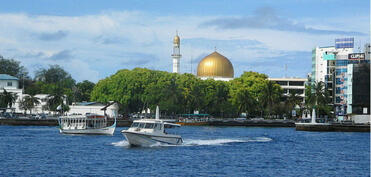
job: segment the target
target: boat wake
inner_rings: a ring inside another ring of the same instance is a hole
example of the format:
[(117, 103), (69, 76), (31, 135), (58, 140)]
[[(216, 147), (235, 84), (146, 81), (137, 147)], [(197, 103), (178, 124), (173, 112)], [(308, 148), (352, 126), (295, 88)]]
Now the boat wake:
[[(272, 139), (267, 137), (254, 137), (256, 138), (238, 139), (211, 139), (207, 140), (197, 139), (183, 139), (183, 141), (184, 141), (182, 145), (171, 145), (159, 143), (149, 146), (151, 147), (158, 147), (165, 146), (163, 147), (174, 146), (217, 146), (226, 145), (234, 143), (239, 143), (258, 142), (267, 142), (272, 141)], [(122, 141), (110, 143), (114, 146), (123, 147), (130, 147), (129, 143), (125, 140), (122, 140)]]
[(126, 140), (122, 140), (122, 141), (110, 143), (114, 146), (121, 147), (126, 147), (130, 146), (128, 142)]

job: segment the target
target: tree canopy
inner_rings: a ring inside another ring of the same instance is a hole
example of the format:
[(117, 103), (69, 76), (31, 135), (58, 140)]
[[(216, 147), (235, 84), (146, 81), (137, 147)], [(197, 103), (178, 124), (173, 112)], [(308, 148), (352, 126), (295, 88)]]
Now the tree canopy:
[(20, 79), (21, 78), (28, 78), (28, 72), (25, 67), (20, 65), (20, 62), (13, 59), (8, 59), (2, 58), (4, 57), (0, 55), (0, 74), (7, 74), (16, 77)]
[(217, 81), (212, 79), (202, 80), (191, 74), (178, 74), (161, 71), (156, 71), (143, 68), (136, 68), (132, 70), (120, 70), (115, 74), (105, 79), (99, 81), (95, 86), (91, 94), (91, 100), (101, 102), (116, 101), (121, 104), (121, 111), (125, 113), (134, 113), (142, 111), (148, 108), (152, 110), (159, 104), (163, 113), (170, 115), (192, 113), (197, 110), (203, 113), (208, 113), (220, 117), (234, 117), (243, 112), (248, 112), (252, 115), (265, 110), (267, 107), (271, 107), (274, 103), (279, 101), (279, 97), (282, 92), (280, 86), (268, 80), (266, 75), (253, 72), (246, 72), (240, 77), (229, 82), (221, 81)]

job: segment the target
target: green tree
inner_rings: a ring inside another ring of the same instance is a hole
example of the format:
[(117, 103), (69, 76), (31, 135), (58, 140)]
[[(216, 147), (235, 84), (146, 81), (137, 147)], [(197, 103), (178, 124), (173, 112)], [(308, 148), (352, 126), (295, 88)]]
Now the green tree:
[(326, 87), (325, 86), (324, 82), (314, 82), (311, 84), (306, 86), (306, 91), (305, 89), (306, 96), (305, 101), (307, 109), (308, 107), (311, 111), (313, 108), (316, 109), (317, 118), (319, 114), (324, 114), (331, 115), (331, 110), (332, 110), (330, 105), (331, 101), (330, 94)]
[(26, 68), (20, 64), (20, 62), (13, 59), (7, 59), (0, 55), (0, 74), (7, 74), (16, 77), (20, 80), (19, 85), (20, 88), (26, 88), (32, 84), (32, 79), (29, 77), (28, 72)]
[(20, 65), (20, 62), (13, 59), (8, 59), (2, 58), (4, 57), (0, 55), (0, 74), (6, 74), (19, 78), (25, 77), (23, 78), (28, 78), (28, 73), (25, 67)]
[(205, 88), (203, 100), (204, 100), (204, 104), (203, 109), (205, 113), (208, 113), (218, 117), (231, 116), (235, 115), (235, 110), (231, 109), (232, 105), (229, 100), (230, 98), (229, 90), (230, 88), (230, 83), (228, 82), (220, 81), (216, 81), (212, 79), (208, 79), (200, 82), (204, 82), (205, 86), (203, 87)]
[[(300, 95), (299, 91), (297, 90), (290, 90), (290, 92), (287, 98), (286, 102), (289, 109), (289, 111), (290, 111), (294, 110), (296, 106), (299, 106), (299, 109), (297, 113), (300, 115), (302, 111), (302, 103), (303, 99)], [(292, 115), (290, 114), (289, 114), (290, 116)]]
[(273, 81), (265, 80), (265, 81), (261, 83), (264, 83), (263, 89), (260, 95), (261, 105), (263, 105), (264, 109), (268, 114), (268, 117), (271, 117), (271, 112), (272, 114), (274, 104), (279, 103), (280, 96), (282, 95), (282, 90), (280, 86), (274, 82)]
[[(74, 93), (73, 89), (75, 89), (75, 81), (71, 76), (71, 75), (58, 65), (50, 65), (48, 69), (42, 69), (36, 72), (35, 81), (36, 79), (36, 81), (32, 87), (33, 88), (28, 91), (32, 94), (38, 93), (42, 93), (52, 95), (57, 95), (63, 93), (63, 95), (65, 95), (67, 99), (67, 103), (69, 104), (75, 101)], [(61, 93), (55, 93), (58, 89)]]
[(51, 111), (58, 111), (58, 106), (61, 105), (63, 106), (65, 97), (66, 97), (64, 93), (64, 89), (63, 88), (58, 86), (52, 85), (51, 87), (52, 91), (51, 92), (48, 96), (47, 104), (48, 106), (48, 110)]
[(74, 91), (75, 97), (75, 101), (79, 102), (86, 101), (90, 101), (90, 96), (91, 92), (93, 89), (95, 85), (94, 83), (87, 80), (82, 81), (84, 82), (77, 83), (75, 88)]
[[(276, 95), (280, 95), (277, 92), (280, 90), (279, 86), (272, 84), (273, 91), (269, 90), (270, 88), (266, 85), (270, 82), (266, 79), (269, 78), (264, 74), (248, 71), (250, 72), (244, 72), (240, 77), (235, 79), (231, 81), (231, 89), (230, 93), (231, 97), (231, 102), (240, 110), (238, 113), (244, 112), (248, 112), (249, 116), (260, 116), (266, 108), (268, 104), (269, 105), (274, 104), (271, 102), (275, 101)], [(272, 91), (268, 93), (265, 90)]]
[(2, 93), (0, 93), (0, 107), (5, 108), (12, 108), (12, 106), (16, 101), (18, 97), (16, 93), (13, 93), (6, 91), (4, 88)]
[(75, 85), (75, 81), (71, 76), (71, 75), (58, 65), (50, 65), (48, 69), (42, 69), (37, 71), (35, 75), (36, 80), (41, 81), (42, 81), (48, 84), (55, 83), (62, 83), (60, 84), (64, 87), (71, 88)]
[(40, 104), (40, 100), (39, 98), (34, 96), (35, 95), (28, 95), (24, 97), (20, 103), (20, 108), (25, 110), (25, 111), (29, 110), (30, 112), (30, 114), (32, 114), (32, 110), (35, 106)]

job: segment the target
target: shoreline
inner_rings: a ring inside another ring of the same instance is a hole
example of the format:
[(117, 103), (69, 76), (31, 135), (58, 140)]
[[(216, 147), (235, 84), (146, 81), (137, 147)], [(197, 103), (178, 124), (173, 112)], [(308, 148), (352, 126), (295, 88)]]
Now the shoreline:
[[(197, 126), (233, 126), (256, 127), (283, 127), (294, 128), (298, 131), (311, 131), (334, 132), (370, 132), (370, 125), (364, 124), (342, 124), (338, 123), (326, 124), (307, 124), (299, 123), (295, 124), (295, 122), (291, 120), (247, 120), (243, 121), (227, 120), (219, 120), (215, 121), (211, 121), (206, 124)], [(58, 126), (58, 122), (57, 119), (19, 119), (21, 118), (15, 119), (10, 119), (0, 118), (0, 125), (19, 126)], [(129, 127), (133, 121), (130, 120), (116, 120), (117, 127)], [(110, 119), (107, 121), (113, 124), (114, 120)], [(183, 125), (186, 126), (193, 126), (191, 125)]]

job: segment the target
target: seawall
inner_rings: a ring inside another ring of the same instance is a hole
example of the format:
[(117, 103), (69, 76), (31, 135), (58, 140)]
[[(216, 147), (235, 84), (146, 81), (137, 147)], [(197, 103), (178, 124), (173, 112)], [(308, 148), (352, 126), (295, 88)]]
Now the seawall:
[(290, 120), (253, 120), (237, 121), (233, 121), (229, 120), (231, 121), (212, 121), (207, 125), (214, 126), (252, 126), (269, 127), (295, 127), (295, 122)]
[[(0, 125), (4, 125), (21, 126), (58, 126), (58, 122), (57, 119), (39, 119), (41, 120), (33, 119), (24, 119), (19, 118), (15, 119), (0, 119)], [(132, 121), (126, 120), (117, 120), (117, 127), (127, 127), (131, 125)], [(107, 121), (111, 122), (109, 123), (112, 124), (113, 124), (114, 120), (112, 119), (111, 119)]]
[(337, 123), (329, 124), (311, 124), (299, 123), (301, 124), (296, 124), (296, 130), (301, 131), (323, 131), (342, 132), (370, 132), (370, 125), (364, 124), (341, 124)]

